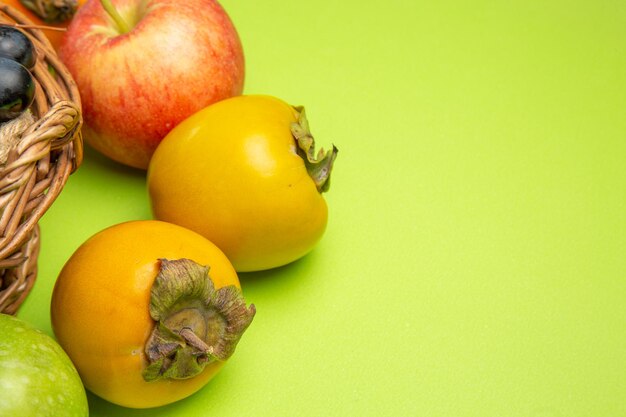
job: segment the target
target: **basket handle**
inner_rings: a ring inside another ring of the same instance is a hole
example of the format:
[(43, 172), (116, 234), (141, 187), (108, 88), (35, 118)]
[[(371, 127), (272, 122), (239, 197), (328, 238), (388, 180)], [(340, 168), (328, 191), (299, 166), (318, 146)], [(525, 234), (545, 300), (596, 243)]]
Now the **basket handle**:
[[(18, 155), (22, 155), (31, 149), (40, 149), (43, 154), (47, 153), (51, 150), (59, 149), (66, 145), (69, 141), (76, 137), (75, 132), (80, 128), (82, 121), (79, 108), (73, 102), (65, 100), (61, 100), (56, 102), (53, 106), (24, 132), (22, 139), (17, 146), (17, 151)], [(32, 158), (26, 159), (20, 157), (19, 164), (34, 162), (40, 158), (40, 152), (32, 152)]]

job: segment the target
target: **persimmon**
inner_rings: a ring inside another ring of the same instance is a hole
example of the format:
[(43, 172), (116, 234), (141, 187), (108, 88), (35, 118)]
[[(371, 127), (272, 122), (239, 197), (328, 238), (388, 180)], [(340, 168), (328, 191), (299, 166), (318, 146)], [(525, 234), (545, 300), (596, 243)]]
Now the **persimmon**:
[(295, 107), (276, 97), (260, 95), (242, 95), (215, 103), (196, 113), (175, 127), (158, 146), (149, 165), (147, 183), (153, 213), (156, 219), (178, 224), (200, 233), (219, 247), (227, 256), (238, 272), (255, 271), (277, 267), (295, 261), (311, 251), (324, 234), (328, 217), (328, 208), (322, 193), (328, 190), (332, 166), (337, 154), (337, 147), (317, 152), (303, 106)]
[(136, 408), (156, 407), (185, 398), (203, 387), (220, 369), (233, 353), (236, 345), (255, 314), (254, 305), (246, 306), (236, 272), (224, 254), (213, 244), (200, 235), (179, 226), (154, 220), (127, 222), (109, 227), (91, 237), (78, 248), (65, 264), (55, 284), (51, 302), (51, 317), (54, 334), (76, 367), (86, 388), (95, 394), (115, 404)]

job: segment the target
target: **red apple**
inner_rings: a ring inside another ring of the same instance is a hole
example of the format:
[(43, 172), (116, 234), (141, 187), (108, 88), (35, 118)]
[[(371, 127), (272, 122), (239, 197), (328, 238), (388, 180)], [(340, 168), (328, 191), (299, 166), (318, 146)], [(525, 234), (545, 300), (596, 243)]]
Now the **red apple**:
[(59, 55), (77, 83), (81, 96), (84, 120), (83, 135), (87, 143), (100, 152), (117, 161), (136, 168), (146, 169), (153, 152), (163, 137), (178, 123), (197, 111), (217, 101), (243, 93), (244, 61), (242, 46), (234, 25), (222, 7), (214, 0), (90, 0), (78, 10), (69, 27), (59, 50)]

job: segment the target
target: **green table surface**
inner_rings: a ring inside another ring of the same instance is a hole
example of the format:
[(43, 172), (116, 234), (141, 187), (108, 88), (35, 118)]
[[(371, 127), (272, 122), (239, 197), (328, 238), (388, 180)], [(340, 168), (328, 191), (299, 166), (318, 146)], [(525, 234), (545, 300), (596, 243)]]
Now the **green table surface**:
[[(125, 410), (89, 394), (91, 416), (254, 416), (626, 417), (626, 8), (622, 0), (494, 0), (252, 1), (222, 0), (240, 34), (246, 52), (246, 93), (270, 94), (307, 107), (313, 133), (321, 146), (337, 145), (340, 150), (328, 199), (330, 214), (326, 235), (313, 252), (299, 261), (273, 271), (240, 274), (246, 298), (257, 306), (258, 314), (233, 357), (218, 376), (196, 395), (172, 405), (149, 410)], [(50, 334), (49, 303), (55, 279), (66, 259), (87, 237), (110, 225), (128, 220), (151, 218), (144, 172), (122, 167), (87, 149), (86, 159), (42, 221), (42, 243), (37, 284), (18, 314)]]

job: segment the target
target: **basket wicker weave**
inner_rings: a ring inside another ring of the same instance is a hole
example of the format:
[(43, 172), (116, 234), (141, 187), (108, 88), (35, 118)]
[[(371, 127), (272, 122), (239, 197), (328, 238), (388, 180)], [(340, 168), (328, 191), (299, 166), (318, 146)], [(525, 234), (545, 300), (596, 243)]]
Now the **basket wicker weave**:
[(15, 314), (32, 287), (36, 277), (39, 248), (39, 231), (38, 222), (60, 193), (70, 174), (76, 170), (82, 161), (83, 142), (80, 130), (82, 119), (79, 94), (76, 86), (68, 71), (59, 59), (44, 33), (18, 11), (0, 2), (0, 24), (12, 24), (22, 28), (33, 42), (38, 54), (37, 63), (31, 71), (36, 81), (35, 99), (31, 108), (35, 121), (27, 127), (18, 144), (9, 151), (7, 162), (0, 166), (0, 313)]

